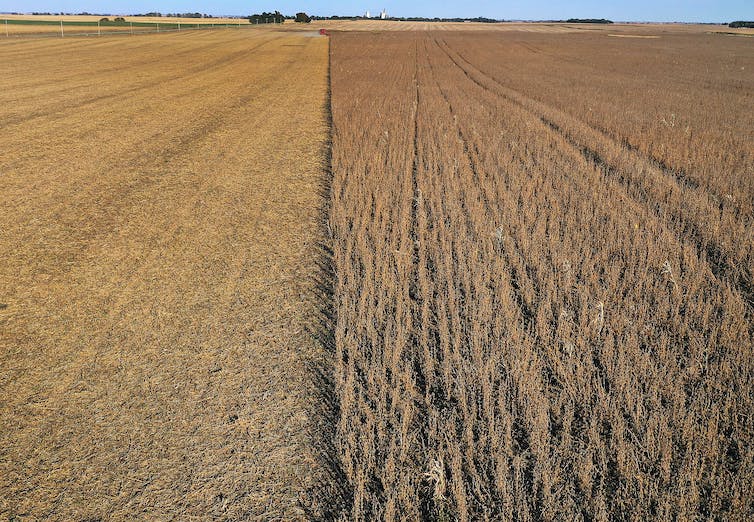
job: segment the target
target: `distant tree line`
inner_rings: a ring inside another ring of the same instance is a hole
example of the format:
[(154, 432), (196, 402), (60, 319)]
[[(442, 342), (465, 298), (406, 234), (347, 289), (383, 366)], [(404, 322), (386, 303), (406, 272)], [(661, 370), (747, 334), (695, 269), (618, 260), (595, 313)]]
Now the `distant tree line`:
[(363, 18), (364, 17), (348, 16), (341, 16), (337, 15), (327, 16), (321, 16), (313, 15), (312, 18), (314, 20), (356, 20)]
[[(191, 13), (171, 13), (163, 14), (159, 12), (148, 12), (148, 13), (128, 15), (135, 17), (165, 17), (188, 18), (214, 18), (213, 15), (198, 13), (199, 12)], [(79, 13), (65, 13), (61, 12), (57, 13), (43, 12), (32, 12), (31, 15), (60, 16), (110, 16), (110, 13), (92, 13), (84, 11)], [(13, 14), (22, 14), (20, 13), (10, 13)]]
[(754, 21), (734, 21), (729, 24), (730, 29), (731, 28), (754, 28)]
[(276, 11), (273, 13), (264, 12), (260, 14), (255, 14), (248, 16), (248, 21), (252, 24), (283, 23), (287, 17), (283, 15), (278, 11)]
[[(77, 13), (67, 12), (32, 12), (31, 15), (38, 16), (102, 16), (110, 16), (110, 13), (92, 13), (86, 11)], [(8, 14), (22, 15), (27, 13), (14, 13), (16, 12)]]
[[(278, 10), (274, 12), (264, 12), (260, 14), (254, 14), (247, 17), (251, 24), (282, 23), (287, 19), (307, 24), (313, 20), (355, 20), (367, 19), (363, 16), (341, 16), (337, 15), (327, 16), (311, 16), (301, 12), (294, 16), (281, 14)], [(458, 17), (449, 18), (411, 17), (389, 17), (385, 20), (396, 21), (425, 22), (461, 22), (494, 23), (504, 22), (506, 20), (483, 17), (464, 18)], [(213, 15), (198, 13), (168, 13), (164, 15), (159, 12), (149, 12), (147, 13), (130, 15), (136, 17), (166, 17), (189, 18), (214, 18)], [(612, 24), (612, 20), (601, 18), (571, 18), (566, 20), (543, 20), (543, 22), (557, 23)], [(754, 27), (754, 22), (748, 21), (737, 21), (729, 23), (729, 27), (734, 28), (745, 27), (749, 28)], [(75, 13), (63, 13), (33, 12), (33, 15), (72, 15)], [(78, 15), (86, 15), (105, 16), (105, 14), (94, 14), (86, 12), (78, 13)], [(376, 21), (381, 19), (373, 16), (370, 20)]]
[(157, 18), (161, 17), (180, 18), (193, 18), (197, 19), (206, 18), (215, 18), (213, 15), (196, 12), (190, 13), (168, 13), (164, 14), (160, 12), (149, 12), (147, 13), (129, 15), (136, 17), (152, 17)]
[(604, 18), (598, 19), (586, 19), (572, 18), (565, 21), (567, 23), (578, 23), (601, 24), (613, 24), (613, 21)]
[(171, 13), (166, 14), (167, 17), (184, 18), (194, 18), (198, 19), (203, 18), (214, 18), (214, 16), (208, 14), (204, 14), (197, 12), (193, 13), (177, 13), (169, 14)]
[(343, 15), (333, 15), (329, 16), (315, 15), (311, 15), (312, 20), (332, 20), (349, 21), (353, 21), (365, 18), (363, 16)]
[(536, 22), (547, 23), (561, 23), (584, 24), (613, 24), (614, 22), (608, 19), (589, 19), (573, 18), (568, 19), (542, 20), (536, 20)]
[[(490, 23), (496, 23), (503, 22), (506, 20), (488, 18), (484, 17), (464, 18), (457, 17), (451, 18), (440, 18), (436, 17), (432, 18), (426, 17), (389, 17), (384, 20), (393, 21), (429, 22), (467, 22)], [(342, 16), (334, 15), (332, 16), (312, 16), (311, 19), (316, 20), (358, 20), (367, 19), (365, 16)], [(372, 17), (368, 20), (377, 21), (382, 20), (376, 17)]]
[(490, 23), (497, 23), (505, 20), (501, 20), (483, 17), (465, 18), (454, 17), (452, 18), (444, 18), (410, 17), (389, 17), (388, 20), (405, 21), (416, 21), (439, 22), (467, 22)]

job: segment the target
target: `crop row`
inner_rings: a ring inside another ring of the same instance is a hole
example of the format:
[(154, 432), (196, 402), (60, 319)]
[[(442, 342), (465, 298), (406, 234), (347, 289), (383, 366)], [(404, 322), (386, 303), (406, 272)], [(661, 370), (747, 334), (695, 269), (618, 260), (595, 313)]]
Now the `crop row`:
[(752, 406), (751, 321), (747, 298), (749, 255), (730, 231), (744, 226), (743, 207), (723, 218), (730, 230), (706, 222), (712, 184), (698, 183), (692, 190), (639, 145), (627, 144), (555, 107), (524, 94), (496, 76), (505, 62), (484, 53), (506, 37), (495, 35), (454, 36), (452, 40), (432, 34), (339, 34), (332, 41), (333, 178), (329, 224), (334, 268), (334, 444), (329, 460), (338, 494), (328, 504), (350, 519), (507, 519), (511, 520), (681, 518), (716, 515), (738, 518), (748, 513), (754, 472), (750, 413)]

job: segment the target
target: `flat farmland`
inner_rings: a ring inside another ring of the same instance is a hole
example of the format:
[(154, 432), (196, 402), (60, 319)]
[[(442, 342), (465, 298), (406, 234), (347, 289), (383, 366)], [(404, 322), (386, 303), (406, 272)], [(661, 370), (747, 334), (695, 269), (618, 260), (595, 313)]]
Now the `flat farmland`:
[(227, 30), (121, 38), (7, 41), (0, 44), (0, 129), (0, 448), (0, 518), (18, 520), (299, 519), (299, 499), (312, 480), (314, 462), (305, 447), (309, 398), (303, 361), (316, 349), (305, 329), (311, 318), (312, 257), (318, 237), (327, 126), (326, 109), (328, 41), (289, 34)]
[(747, 28), (730, 28), (726, 25), (709, 24), (699, 25), (694, 24), (626, 23), (604, 24), (580, 24), (560, 22), (503, 22), (495, 23), (400, 21), (373, 19), (359, 19), (357, 20), (316, 20), (312, 22), (313, 26), (346, 32), (361, 31), (367, 32), (390, 31), (445, 31), (469, 33), (484, 32), (547, 33), (591, 33), (603, 34), (616, 33), (622, 36), (639, 37), (643, 35), (682, 34), (721, 33), (732, 35), (753, 35), (754, 30)]
[[(754, 520), (754, 115), (754, 40), (720, 27), (671, 24), (431, 23), (358, 20), (119, 37), (0, 39), (0, 418), (0, 517), (12, 520), (595, 520)], [(331, 39), (316, 36), (319, 26), (333, 30)]]
[[(157, 32), (159, 26), (163, 32), (171, 30), (208, 29), (215, 26), (222, 27), (246, 28), (250, 26), (247, 19), (231, 18), (188, 18), (166, 17), (123, 16), (125, 22), (115, 24), (114, 20), (118, 15), (101, 16), (91, 15), (65, 15), (61, 16), (47, 15), (0, 15), (0, 38), (7, 38), (37, 36), (60, 36), (61, 30), (59, 25), (62, 21), (64, 35), (70, 36), (96, 35), (100, 33), (125, 34), (151, 32)], [(108, 18), (108, 22), (97, 24), (103, 18)]]
[(331, 515), (354, 520), (751, 520), (754, 476), (753, 236), (754, 122), (750, 108), (754, 89), (754, 56), (749, 39), (686, 31), (618, 31), (621, 35), (653, 38), (615, 38), (613, 28), (567, 34), (431, 31), (425, 32), (335, 33), (330, 47), (333, 133), (330, 225), (335, 278), (332, 388), (337, 406), (330, 411), (332, 484), (325, 494)]

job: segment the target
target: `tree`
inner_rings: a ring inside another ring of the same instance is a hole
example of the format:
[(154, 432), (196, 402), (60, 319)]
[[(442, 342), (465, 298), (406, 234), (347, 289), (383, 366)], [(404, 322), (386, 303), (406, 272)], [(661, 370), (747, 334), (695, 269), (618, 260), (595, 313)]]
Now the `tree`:
[(253, 14), (248, 17), (249, 22), (253, 24), (280, 23), (284, 23), (285, 18), (278, 10), (273, 13), (264, 12), (260, 14)]
[(596, 24), (611, 24), (614, 23), (610, 20), (602, 18), (603, 19), (584, 19), (572, 18), (565, 21), (568, 23), (573, 23)]
[(312, 19), (307, 14), (303, 12), (296, 13), (295, 20), (295, 21), (301, 23), (310, 23)]

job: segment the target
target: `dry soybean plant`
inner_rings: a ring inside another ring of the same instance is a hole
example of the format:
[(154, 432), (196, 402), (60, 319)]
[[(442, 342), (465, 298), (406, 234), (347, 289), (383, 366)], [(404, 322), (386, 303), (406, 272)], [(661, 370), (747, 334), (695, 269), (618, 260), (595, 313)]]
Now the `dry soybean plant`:
[[(740, 244), (751, 240), (745, 208), (715, 208), (715, 192), (727, 182), (713, 179), (691, 183), (673, 170), (674, 151), (658, 157), (641, 139), (632, 120), (608, 119), (598, 128), (591, 117), (577, 117), (576, 91), (551, 100), (557, 80), (537, 83), (549, 58), (533, 57), (530, 64), (501, 49), (518, 45), (522, 35), (429, 33), (335, 34), (330, 45), (333, 128), (331, 226), (335, 280), (334, 392), (336, 403), (333, 455), (344, 501), (339, 516), (351, 520), (634, 520), (745, 519), (752, 515), (752, 322), (749, 304), (751, 250)], [(603, 59), (599, 43), (587, 36), (555, 41), (555, 36), (535, 35), (546, 44), (564, 81), (573, 76), (573, 61), (557, 61), (588, 51)], [(649, 66), (641, 71), (655, 81), (653, 91), (638, 99), (625, 95), (626, 111), (658, 96), (665, 105), (661, 68)], [(748, 159), (741, 141), (713, 142), (706, 151), (714, 155), (721, 146)], [(723, 91), (718, 109), (737, 101), (738, 93)], [(680, 146), (660, 133), (652, 135), (658, 146)], [(681, 166), (690, 178), (708, 171)], [(594, 73), (623, 78), (618, 72), (606, 69)], [(692, 45), (680, 48), (693, 61)]]

